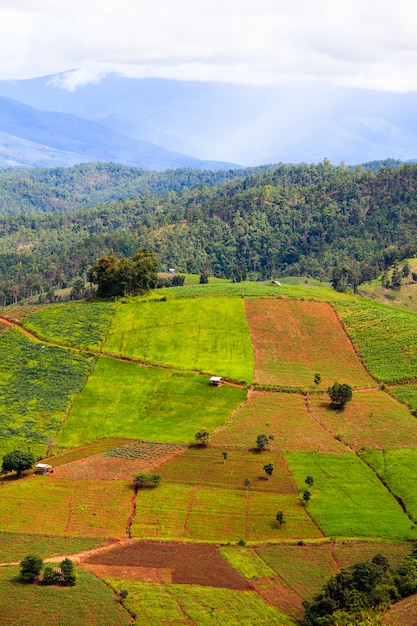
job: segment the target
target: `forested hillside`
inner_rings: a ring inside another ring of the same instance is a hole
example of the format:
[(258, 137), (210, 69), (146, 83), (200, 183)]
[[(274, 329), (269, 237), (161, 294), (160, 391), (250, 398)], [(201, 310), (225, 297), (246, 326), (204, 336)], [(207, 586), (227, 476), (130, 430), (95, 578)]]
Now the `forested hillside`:
[[(53, 287), (61, 287), (84, 273), (94, 260), (111, 250), (121, 256), (131, 256), (140, 247), (150, 248), (160, 261), (160, 270), (175, 266), (179, 271), (198, 272), (205, 270), (214, 275), (239, 280), (245, 276), (264, 279), (286, 275), (304, 275), (333, 280), (336, 287), (353, 286), (375, 276), (387, 266), (416, 252), (417, 184), (417, 165), (405, 164), (398, 167), (358, 167), (334, 166), (325, 161), (317, 165), (283, 165), (246, 171), (216, 172), (169, 171), (164, 174), (148, 173), (115, 166), (103, 166), (104, 174), (97, 170), (94, 179), (80, 166), (81, 176), (76, 177), (77, 169), (31, 172), (31, 178), (0, 178), (1, 185), (53, 187), (58, 196), (57, 189), (66, 189), (62, 200), (48, 196), (43, 204), (41, 192), (30, 213), (25, 203), (22, 213), (12, 208), (13, 215), (3, 213), (0, 222), (0, 276), (3, 303)], [(91, 200), (115, 196), (123, 199), (88, 208), (87, 197), (91, 192)], [(60, 176), (63, 182), (61, 188), (56, 181)], [(78, 203), (86, 208), (74, 210)]]

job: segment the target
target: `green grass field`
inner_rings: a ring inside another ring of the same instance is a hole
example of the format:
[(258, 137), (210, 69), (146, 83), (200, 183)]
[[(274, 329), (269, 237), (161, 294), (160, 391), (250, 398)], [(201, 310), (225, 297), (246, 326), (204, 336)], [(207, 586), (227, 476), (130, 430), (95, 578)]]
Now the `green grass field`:
[(102, 437), (123, 437), (158, 441), (185, 442), (193, 442), (195, 433), (203, 426), (211, 432), (226, 421), (233, 410), (237, 408), (246, 396), (246, 391), (241, 388), (224, 385), (219, 388), (209, 386), (208, 378), (189, 372), (178, 372), (164, 368), (145, 367), (132, 363), (104, 357), (100, 357), (82, 393), (75, 402), (70, 414), (58, 436), (56, 444), (71, 447)]
[(183, 300), (160, 302), (153, 301), (143, 302), (135, 301), (119, 306), (103, 348), (105, 352), (123, 355), (156, 363), (228, 377), (237, 380), (251, 381), (253, 377), (253, 350), (248, 326), (246, 320), (242, 298), (200, 298)]
[(157, 624), (195, 624), (199, 626), (252, 626), (256, 624), (261, 624), (279, 626), (295, 626), (296, 622), (262, 600), (256, 593), (249, 591), (241, 591), (192, 585), (177, 585), (169, 584), (161, 586), (149, 583), (139, 583), (110, 579), (106, 580), (118, 593), (123, 588), (129, 592), (124, 604), (142, 626), (153, 626)]
[(408, 513), (412, 515), (413, 519), (417, 522), (417, 493), (415, 487), (417, 480), (417, 449), (405, 449), (401, 450), (386, 450), (379, 452), (366, 452), (363, 456), (364, 460), (372, 466), (375, 470), (384, 480), (395, 495), (401, 498), (405, 505)]
[(31, 585), (20, 583), (18, 575), (20, 569), (16, 566), (0, 568), (0, 613), (2, 626), (39, 626), (43, 624), (50, 624), (70, 626), (127, 626), (131, 623), (130, 616), (117, 600), (115, 594), (101, 581), (87, 572), (77, 568), (77, 583), (75, 587), (64, 587)]
[(94, 357), (77, 353), (72, 350), (49, 346), (34, 342), (14, 328), (0, 336), (0, 459), (8, 451), (30, 447), (35, 456), (45, 454), (48, 441), (55, 436), (60, 427), (71, 402), (81, 390), (94, 363)]
[(380, 382), (397, 382), (417, 378), (417, 318), (413, 314), (396, 310), (383, 305), (364, 301), (358, 302), (348, 302), (335, 301), (334, 306), (348, 333), (359, 352), (368, 371)]
[(71, 303), (45, 307), (27, 316), (22, 322), (22, 326), (44, 340), (64, 345), (92, 349), (98, 349), (103, 341), (115, 312), (115, 305), (110, 303)]
[(331, 406), (328, 395), (310, 395), (309, 402), (312, 411), (326, 426), (346, 443), (356, 450), (363, 448), (395, 448), (417, 446), (417, 420), (405, 406), (383, 391), (377, 390), (365, 390), (363, 391), (354, 391), (352, 401), (346, 404), (343, 410), (336, 410)]
[(304, 481), (307, 475), (314, 477), (314, 484), (310, 491), (312, 495), (308, 505), (309, 511), (327, 537), (376, 537), (398, 539), (416, 539), (417, 531), (394, 498), (382, 484), (372, 470), (362, 461), (354, 455), (339, 456), (324, 454), (298, 453), (287, 453), (285, 457), (301, 493), (307, 488)]

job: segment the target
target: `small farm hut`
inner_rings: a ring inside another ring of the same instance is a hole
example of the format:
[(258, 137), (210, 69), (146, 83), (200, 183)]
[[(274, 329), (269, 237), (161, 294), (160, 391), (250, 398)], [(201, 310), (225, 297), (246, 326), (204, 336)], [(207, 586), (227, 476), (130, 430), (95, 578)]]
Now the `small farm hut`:
[(210, 379), (210, 385), (213, 386), (217, 386), (217, 387), (222, 385), (223, 381), (222, 377), (216, 376), (212, 376)]
[(51, 465), (43, 463), (39, 463), (35, 465), (35, 473), (38, 474), (45, 474), (52, 473), (54, 468)]

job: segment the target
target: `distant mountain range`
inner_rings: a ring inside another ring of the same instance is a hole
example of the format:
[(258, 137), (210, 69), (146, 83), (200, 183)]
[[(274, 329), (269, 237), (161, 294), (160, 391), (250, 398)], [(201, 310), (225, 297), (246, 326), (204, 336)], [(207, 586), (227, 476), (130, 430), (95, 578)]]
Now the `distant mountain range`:
[(58, 75), (18, 81), (0, 81), (0, 166), (47, 166), (70, 165), (84, 161), (112, 161), (148, 169), (160, 170), (185, 166), (209, 169), (218, 169), (265, 163), (320, 162), (325, 156), (334, 163), (356, 164), (377, 159), (393, 158), (409, 161), (417, 156), (417, 93), (397, 94), (319, 85), (266, 87), (151, 79), (133, 79), (111, 74), (96, 82), (81, 85), (71, 91), (68, 87), (71, 72)]

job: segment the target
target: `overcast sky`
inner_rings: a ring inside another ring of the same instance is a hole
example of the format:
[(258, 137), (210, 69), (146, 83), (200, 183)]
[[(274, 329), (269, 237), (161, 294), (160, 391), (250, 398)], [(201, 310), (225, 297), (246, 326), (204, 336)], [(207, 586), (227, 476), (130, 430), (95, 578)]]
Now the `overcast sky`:
[(286, 82), (324, 81), (333, 84), (393, 91), (417, 91), (417, 2), (410, 0), (5, 0), (4, 0), (0, 0), (0, 79), (18, 79), (52, 74), (77, 68), (81, 71), (67, 77), (68, 87), (91, 80), (109, 71), (116, 71), (129, 76), (147, 76), (197, 80), (217, 80), (236, 83), (271, 84)]

